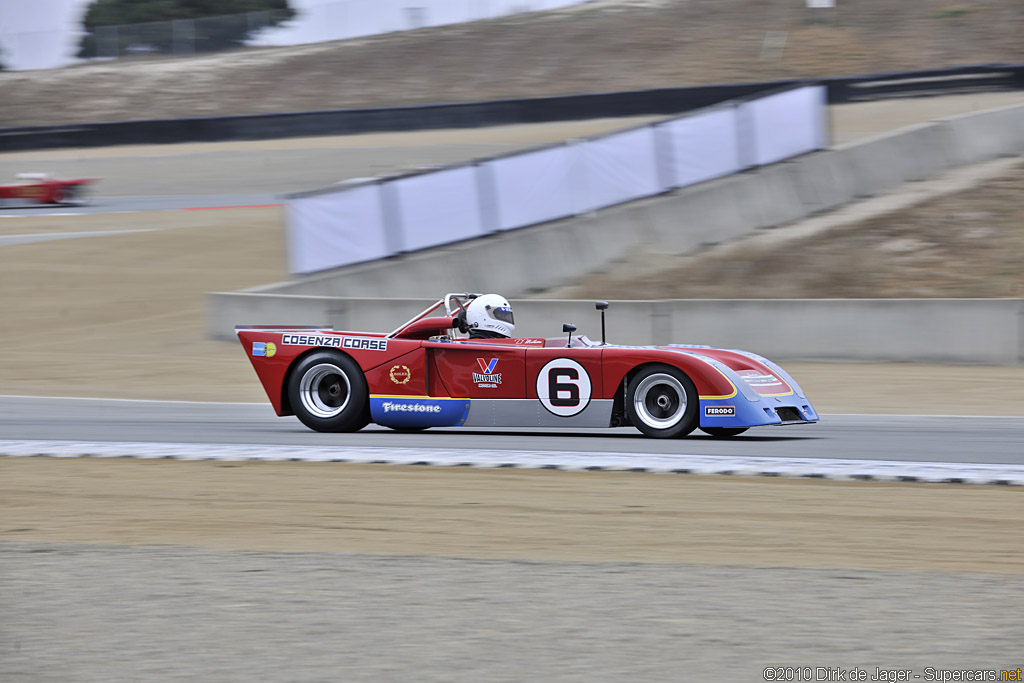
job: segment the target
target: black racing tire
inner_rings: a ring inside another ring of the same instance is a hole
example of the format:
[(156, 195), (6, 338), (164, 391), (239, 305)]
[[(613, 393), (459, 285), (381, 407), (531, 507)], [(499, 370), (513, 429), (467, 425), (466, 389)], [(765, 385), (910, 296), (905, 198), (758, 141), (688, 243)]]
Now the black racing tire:
[(721, 438), (735, 437), (747, 431), (747, 427), (738, 428), (718, 427), (700, 427), (700, 430), (714, 437)]
[(632, 378), (627, 387), (625, 405), (627, 415), (633, 425), (647, 436), (655, 438), (677, 438), (689, 435), (698, 425), (699, 398), (695, 385), (682, 371), (669, 365), (657, 364), (644, 367)]
[(317, 351), (303, 358), (294, 368), (289, 377), (287, 388), (287, 394), (292, 410), (302, 423), (313, 430), (321, 432), (355, 432), (366, 426), (370, 420), (368, 388), (364, 374), (356, 362), (348, 356), (334, 351)]
[(60, 204), (66, 206), (71, 205), (79, 205), (83, 203), (80, 196), (80, 191), (78, 186), (68, 186), (63, 189), (59, 199), (55, 200)]

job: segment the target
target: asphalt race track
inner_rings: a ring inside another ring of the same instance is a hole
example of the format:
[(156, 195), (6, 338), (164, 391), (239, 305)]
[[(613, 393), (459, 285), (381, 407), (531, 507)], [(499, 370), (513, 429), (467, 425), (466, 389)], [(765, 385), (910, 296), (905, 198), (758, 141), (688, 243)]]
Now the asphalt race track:
[(86, 204), (79, 206), (0, 207), (0, 217), (31, 217), (142, 212), (190, 209), (212, 209), (269, 206), (281, 205), (286, 201), (282, 195), (272, 194), (224, 194), (220, 195), (135, 196), (109, 197), (98, 197)]
[(52, 398), (0, 397), (0, 455), (91, 455), (204, 459), (336, 460), (409, 464), (539, 467), (566, 469), (628, 469), (703, 473), (776, 474), (787, 476), (878, 478), (1024, 483), (1024, 455), (1019, 444), (1024, 418), (851, 415), (825, 415), (819, 424), (754, 429), (734, 439), (716, 439), (698, 432), (683, 440), (646, 439), (631, 428), (603, 430), (508, 429), (494, 430), (439, 428), (409, 435), (373, 425), (355, 434), (320, 434), (304, 428), (295, 417), (277, 418), (267, 405)]

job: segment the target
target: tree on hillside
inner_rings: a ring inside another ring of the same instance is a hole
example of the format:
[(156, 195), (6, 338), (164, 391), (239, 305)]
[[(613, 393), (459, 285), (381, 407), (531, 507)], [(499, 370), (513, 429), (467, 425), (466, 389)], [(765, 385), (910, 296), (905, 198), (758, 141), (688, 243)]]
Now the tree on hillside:
[(78, 57), (116, 56), (126, 52), (149, 52), (169, 54), (183, 52), (220, 50), (239, 46), (256, 31), (291, 19), (295, 14), (288, 0), (93, 0), (85, 15), (83, 26), (86, 32), (80, 43)]

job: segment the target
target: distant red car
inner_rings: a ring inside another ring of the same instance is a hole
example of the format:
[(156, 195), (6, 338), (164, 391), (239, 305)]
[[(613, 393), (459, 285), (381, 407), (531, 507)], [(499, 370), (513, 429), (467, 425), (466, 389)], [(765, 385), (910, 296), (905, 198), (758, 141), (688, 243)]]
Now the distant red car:
[[(341, 332), (323, 329), (237, 327), (236, 331), (277, 415), (296, 415), (309, 428), (325, 432), (355, 432), (371, 422), (401, 430), (459, 426), (488, 427), (613, 427), (631, 425), (654, 438), (683, 437), (697, 428), (713, 436), (736, 436), (751, 427), (817, 422), (817, 414), (796, 382), (778, 365), (753, 353), (694, 345), (622, 346), (572, 336), (573, 325), (562, 326), (568, 336), (547, 338), (463, 339), (454, 336), (466, 303), (478, 295), (450, 294), (388, 335), (377, 332)], [(444, 315), (430, 316), (443, 307)], [(598, 302), (599, 311), (608, 305)]]
[(0, 186), (0, 207), (14, 207), (38, 205), (77, 205), (87, 202), (88, 186), (95, 183), (98, 179), (57, 180), (45, 173), (26, 173), (17, 175), (17, 183)]

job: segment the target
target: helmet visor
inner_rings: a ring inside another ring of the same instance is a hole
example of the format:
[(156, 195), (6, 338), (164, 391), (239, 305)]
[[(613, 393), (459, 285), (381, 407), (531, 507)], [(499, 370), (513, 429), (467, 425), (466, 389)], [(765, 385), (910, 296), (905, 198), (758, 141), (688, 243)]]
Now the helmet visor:
[(514, 319), (512, 309), (509, 307), (496, 307), (490, 310), (491, 315), (494, 319), (514, 325)]

